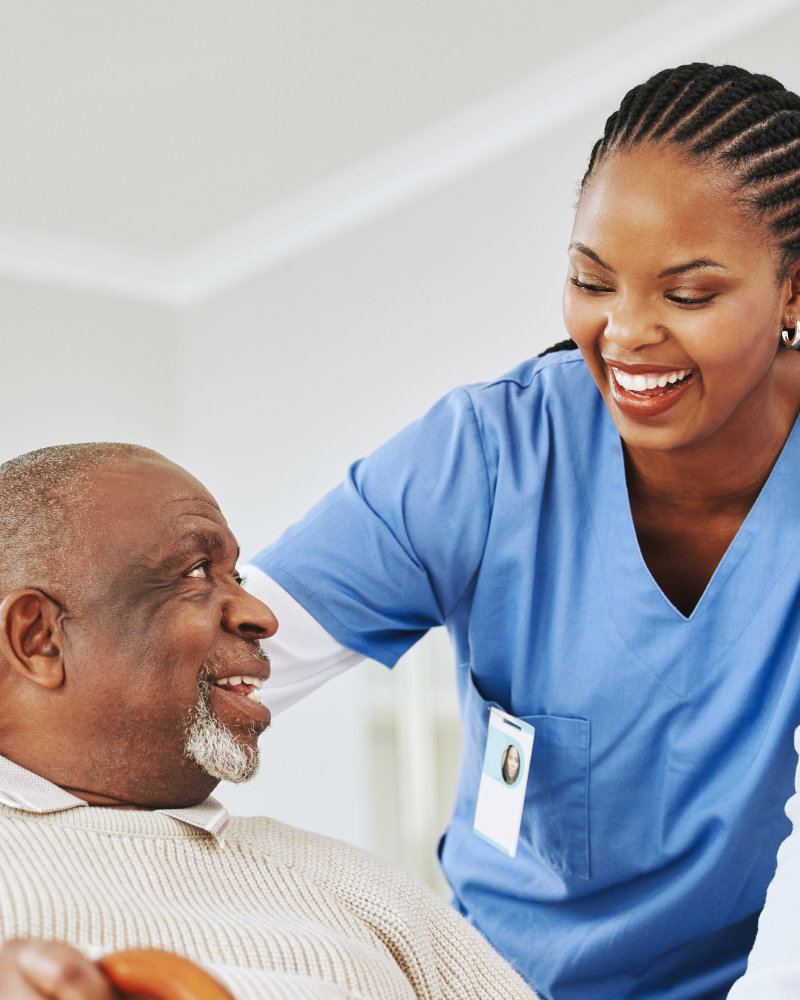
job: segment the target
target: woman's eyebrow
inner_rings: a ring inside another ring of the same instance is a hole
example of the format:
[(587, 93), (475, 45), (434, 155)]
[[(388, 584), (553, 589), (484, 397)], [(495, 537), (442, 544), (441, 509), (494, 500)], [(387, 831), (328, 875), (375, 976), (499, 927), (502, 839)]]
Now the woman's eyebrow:
[(616, 273), (614, 268), (604, 262), (595, 252), (585, 245), (579, 242), (574, 242), (569, 245), (568, 249), (571, 251), (575, 250), (591, 259), (605, 269), (612, 273)]
[(728, 270), (725, 266), (712, 260), (704, 258), (700, 258), (668, 268), (659, 273), (658, 278), (662, 278), (684, 273), (693, 269), (708, 268), (712, 268), (724, 270)]

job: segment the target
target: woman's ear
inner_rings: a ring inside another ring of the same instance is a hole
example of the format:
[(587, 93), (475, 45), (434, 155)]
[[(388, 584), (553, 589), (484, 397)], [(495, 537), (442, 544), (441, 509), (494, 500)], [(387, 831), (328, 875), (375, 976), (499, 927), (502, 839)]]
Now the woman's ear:
[(26, 588), (12, 591), (0, 604), (0, 657), (22, 677), (42, 687), (49, 688), (59, 687), (64, 682), (63, 635), (61, 624), (63, 613), (61, 606), (44, 592), (34, 588)]
[(783, 326), (791, 330), (800, 320), (800, 261), (796, 261), (790, 268), (787, 276), (788, 288), (788, 295), (784, 307)]

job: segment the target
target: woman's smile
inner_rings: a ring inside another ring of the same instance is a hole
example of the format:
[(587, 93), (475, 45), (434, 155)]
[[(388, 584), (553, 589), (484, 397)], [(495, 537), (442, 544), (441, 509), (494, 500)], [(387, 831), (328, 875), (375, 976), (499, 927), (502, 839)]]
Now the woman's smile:
[(625, 413), (634, 418), (645, 418), (659, 414), (683, 399), (688, 390), (692, 385), (695, 374), (692, 368), (684, 368), (662, 372), (651, 369), (635, 373), (630, 372), (614, 366), (608, 366), (610, 392), (615, 404)]
[(619, 388), (628, 392), (645, 395), (661, 395), (661, 390), (668, 392), (692, 375), (692, 370), (686, 368), (665, 373), (650, 370), (645, 373), (629, 373), (612, 365), (610, 371)]

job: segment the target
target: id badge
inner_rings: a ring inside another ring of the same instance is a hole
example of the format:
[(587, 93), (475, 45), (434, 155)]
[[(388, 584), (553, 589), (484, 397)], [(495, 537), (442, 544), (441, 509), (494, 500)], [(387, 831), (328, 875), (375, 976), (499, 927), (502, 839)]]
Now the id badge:
[(534, 726), (491, 706), (487, 735), (486, 747), (472, 832), (513, 858), (516, 854), (535, 732)]

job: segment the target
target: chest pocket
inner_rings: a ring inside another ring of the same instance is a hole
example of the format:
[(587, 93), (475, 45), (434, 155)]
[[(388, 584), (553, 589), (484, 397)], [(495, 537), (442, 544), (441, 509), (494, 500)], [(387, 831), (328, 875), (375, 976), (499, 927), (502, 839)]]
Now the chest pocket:
[(535, 738), (519, 840), (555, 870), (586, 879), (590, 877), (589, 820), (589, 801), (590, 723), (585, 719), (542, 715), (520, 717), (535, 728)]
[[(519, 715), (521, 719), (535, 728), (535, 735), (520, 831), (519, 851), (529, 853), (556, 872), (583, 879), (590, 878), (589, 809), (590, 746), (590, 722), (586, 719), (546, 715)], [(469, 771), (474, 773), (474, 792), (476, 796), (483, 762), (490, 706), (506, 711), (504, 707), (484, 699), (471, 679), (469, 715), (465, 728), (470, 756)]]

